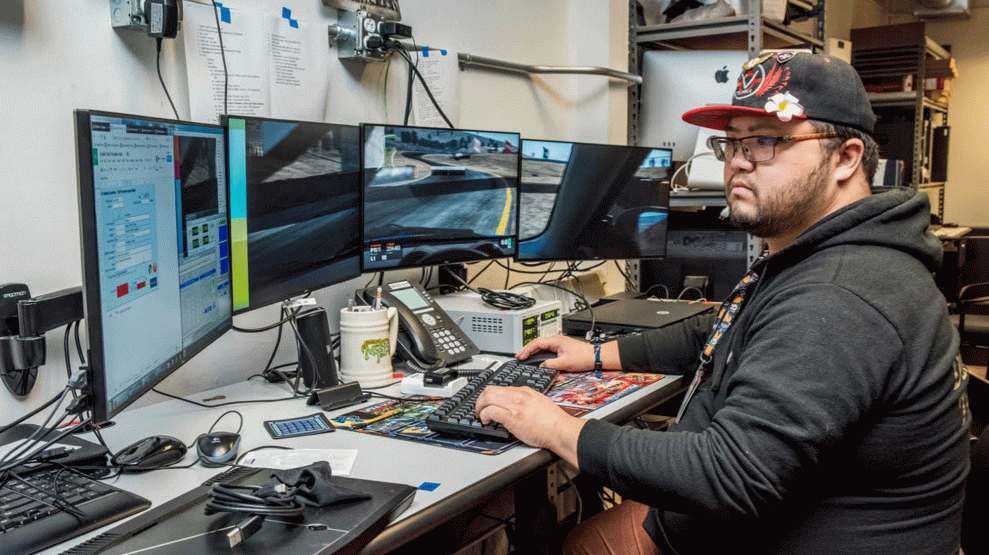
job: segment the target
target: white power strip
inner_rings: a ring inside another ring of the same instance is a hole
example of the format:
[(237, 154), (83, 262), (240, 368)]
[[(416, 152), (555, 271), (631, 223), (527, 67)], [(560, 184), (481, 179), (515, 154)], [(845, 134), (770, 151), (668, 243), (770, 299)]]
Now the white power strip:
[(422, 395), (440, 397), (450, 397), (466, 385), (467, 381), (467, 377), (458, 377), (440, 386), (431, 386), (424, 385), (422, 372), (404, 376), (400, 385), (400, 390), (403, 394), (416, 395)]

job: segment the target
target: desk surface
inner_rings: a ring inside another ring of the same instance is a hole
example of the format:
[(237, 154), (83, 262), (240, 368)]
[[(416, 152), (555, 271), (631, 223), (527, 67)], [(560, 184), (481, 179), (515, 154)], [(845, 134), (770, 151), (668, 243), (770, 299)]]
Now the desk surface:
[[(240, 453), (265, 445), (275, 445), (299, 448), (356, 449), (358, 454), (350, 476), (419, 486), (428, 482), (439, 484), (433, 491), (418, 490), (412, 505), (361, 552), (367, 554), (385, 553), (421, 535), (482, 501), (505, 486), (546, 466), (556, 459), (551, 452), (520, 445), (498, 455), (487, 455), (338, 429), (332, 433), (273, 441), (262, 426), (262, 421), (310, 414), (321, 409), (306, 405), (302, 398), (275, 402), (262, 402), (204, 409), (175, 399), (121, 413), (115, 420), (116, 424), (101, 433), (112, 450), (116, 451), (141, 438), (153, 435), (171, 435), (190, 445), (200, 433), (205, 432), (224, 411), (236, 410), (244, 416)], [(222, 471), (197, 465), (187, 469), (167, 469), (141, 474), (122, 475), (110, 483), (143, 496), (157, 506), (197, 486)], [(616, 422), (626, 421), (676, 394), (682, 387), (681, 376), (668, 376), (587, 415), (591, 417)], [(262, 381), (248, 381), (189, 396), (196, 401), (223, 395), (223, 402), (247, 400), (268, 400), (290, 395), (284, 385), (275, 385)], [(119, 522), (40, 552), (45, 555), (56, 555), (114, 526)], [(217, 425), (216, 430), (236, 430), (237, 415), (228, 415)], [(194, 448), (176, 466), (189, 465), (195, 458)], [(397, 384), (377, 391), (399, 396)], [(331, 417), (353, 410), (349, 407), (326, 413)], [(373, 399), (366, 404), (378, 403), (381, 399)]]

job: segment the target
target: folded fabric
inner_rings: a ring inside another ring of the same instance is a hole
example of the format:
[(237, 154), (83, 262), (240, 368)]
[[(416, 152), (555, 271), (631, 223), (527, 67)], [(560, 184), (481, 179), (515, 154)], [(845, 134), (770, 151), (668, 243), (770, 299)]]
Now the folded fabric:
[(280, 484), (297, 489), (296, 494), (306, 505), (321, 507), (339, 503), (372, 498), (369, 494), (338, 485), (332, 482), (332, 469), (327, 461), (318, 461), (308, 466), (289, 469), (272, 471), (271, 480), (261, 486), (259, 493), (275, 490)]

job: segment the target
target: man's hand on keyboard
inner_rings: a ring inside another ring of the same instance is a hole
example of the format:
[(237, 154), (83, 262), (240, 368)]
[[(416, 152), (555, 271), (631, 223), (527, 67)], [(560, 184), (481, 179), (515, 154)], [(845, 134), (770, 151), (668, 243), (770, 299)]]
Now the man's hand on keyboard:
[(518, 439), (531, 446), (549, 449), (576, 467), (577, 463), (576, 451), (579, 434), (586, 421), (569, 415), (546, 396), (528, 387), (509, 387), (487, 386), (475, 403), (477, 415), (485, 425), (493, 420), (502, 424)]

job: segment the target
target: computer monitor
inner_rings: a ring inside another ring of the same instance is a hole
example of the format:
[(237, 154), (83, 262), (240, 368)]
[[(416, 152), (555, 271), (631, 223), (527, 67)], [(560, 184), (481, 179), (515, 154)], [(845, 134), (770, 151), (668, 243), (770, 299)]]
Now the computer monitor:
[(749, 58), (748, 52), (744, 50), (650, 50), (642, 55), (642, 78), (638, 143), (673, 148), (673, 161), (683, 162), (689, 159), (694, 153), (699, 127), (684, 122), (680, 116), (688, 110), (712, 104), (730, 104), (742, 66)]
[(236, 314), (285, 300), (294, 296), (342, 282), (359, 276), (360, 233), (359, 220), (360, 156), (359, 127), (339, 124), (280, 120), (254, 117), (226, 116), (231, 225), (231, 249), (233, 285), (233, 307)]
[(517, 245), (517, 210), (520, 136), (516, 133), (368, 124), (362, 126), (362, 219), (363, 233), (362, 270), (366, 272), (474, 261), (514, 256)]
[(666, 223), (670, 200), (671, 149), (615, 145), (535, 140), (522, 140), (522, 168), (520, 202), (520, 236), (517, 259), (523, 261), (635, 259), (662, 257), (666, 248)]
[(228, 208), (224, 170), (223, 130), (220, 126), (93, 111), (75, 111), (84, 306), (89, 343), (88, 378), (92, 394), (91, 405), (94, 422), (107, 421), (231, 328), (232, 315), (228, 231)]
[(662, 259), (643, 262), (640, 269), (641, 279), (640, 289), (656, 296), (695, 300), (699, 298), (719, 302), (728, 297), (747, 271), (752, 253), (757, 247), (757, 241), (747, 233), (730, 227), (719, 215), (721, 208), (710, 207), (704, 210), (672, 211), (669, 223), (667, 245), (667, 255)]

